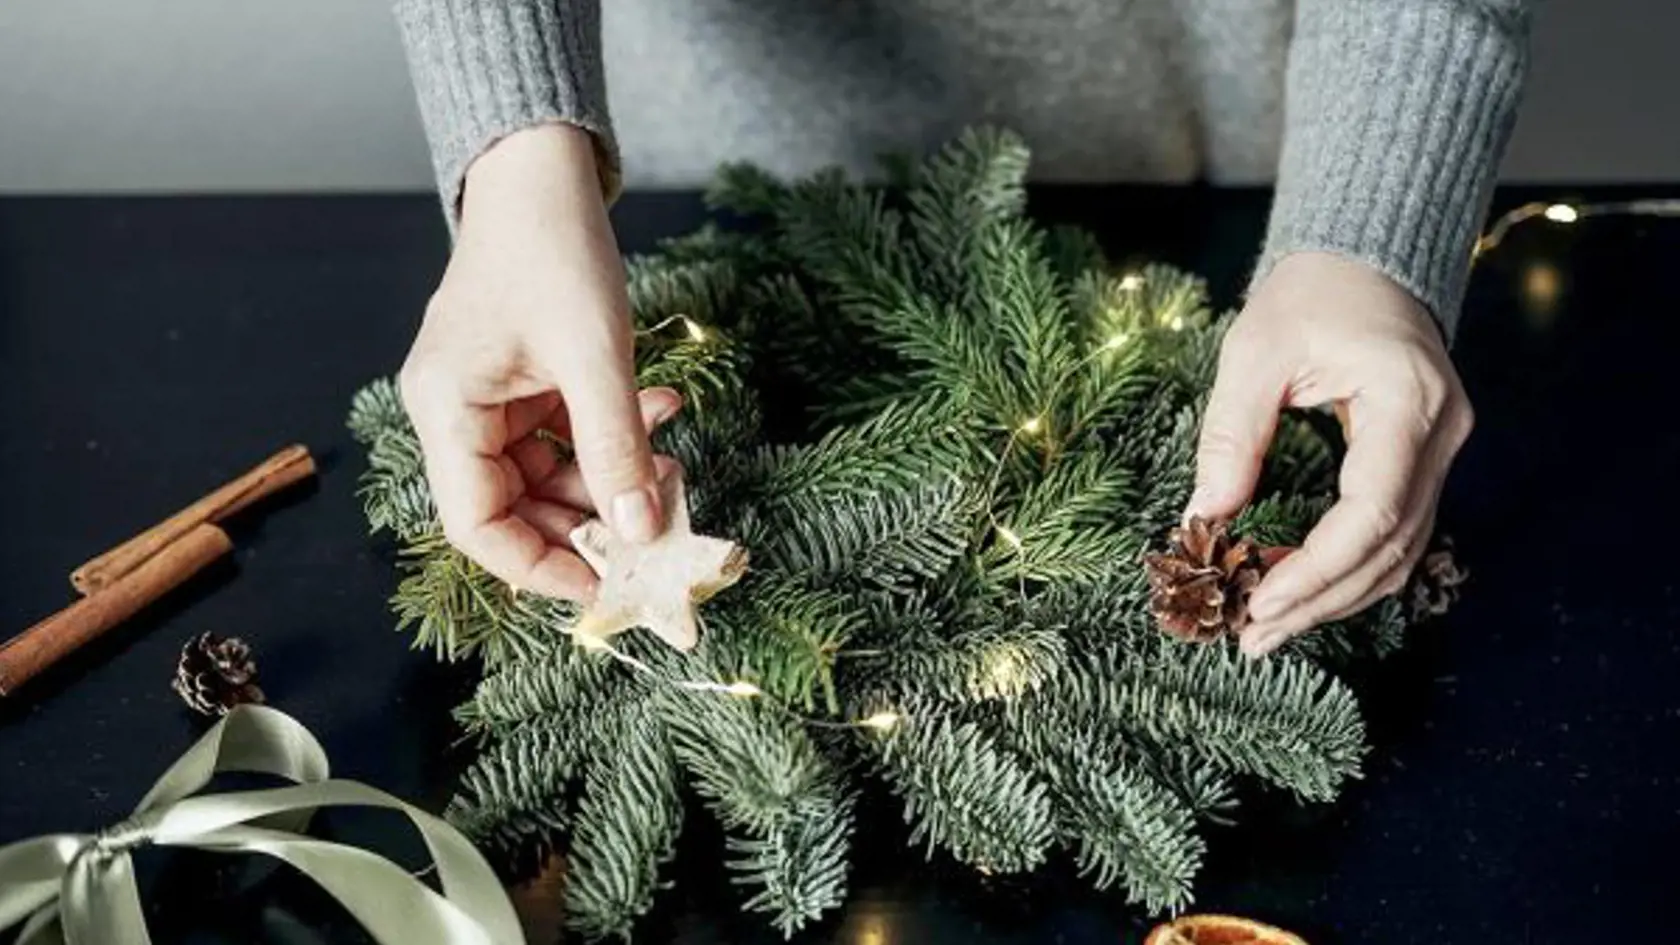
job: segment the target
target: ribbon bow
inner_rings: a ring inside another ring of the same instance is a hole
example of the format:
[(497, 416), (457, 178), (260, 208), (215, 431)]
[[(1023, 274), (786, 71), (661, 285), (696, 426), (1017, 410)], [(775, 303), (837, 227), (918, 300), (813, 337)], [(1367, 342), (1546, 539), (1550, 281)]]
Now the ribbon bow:
[[(443, 821), (392, 796), (356, 782), (329, 779), (327, 757), (317, 740), (299, 723), (275, 709), (240, 705), (211, 729), (164, 774), (126, 820), (99, 833), (49, 835), (0, 847), (0, 932), (29, 917), (15, 945), (149, 945), (129, 851), (147, 844), (274, 856), (299, 870), (338, 900), (380, 945), (523, 945), (524, 938), (508, 898), (485, 861), (460, 833)], [(434, 861), (442, 896), (390, 861), (359, 848), (315, 839), (278, 827), (301, 826), (313, 809), (340, 805), (382, 807), (404, 813), (419, 830)], [(231, 771), (266, 773), (298, 783), (284, 788), (195, 796), (216, 773)]]

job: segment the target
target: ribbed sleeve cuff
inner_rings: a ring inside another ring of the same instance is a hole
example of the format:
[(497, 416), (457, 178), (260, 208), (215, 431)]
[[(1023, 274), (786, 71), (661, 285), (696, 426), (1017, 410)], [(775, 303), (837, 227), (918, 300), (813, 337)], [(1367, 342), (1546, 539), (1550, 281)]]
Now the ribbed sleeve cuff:
[(1266, 245), (1254, 277), (1257, 283), (1281, 257), (1297, 251), (1328, 251), (1365, 262), (1388, 275), (1427, 305), (1450, 337), (1455, 327), (1469, 269), (1471, 247), (1485, 214), (1515, 114), (1526, 66), (1527, 11), (1518, 0), (1300, 0), (1288, 67), (1285, 140)]
[(547, 123), (567, 123), (589, 130), (595, 142), (603, 193), (608, 202), (616, 198), (621, 184), (620, 160), (608, 113), (601, 53), (599, 0), (395, 0), (395, 12), (402, 33), (423, 122), (431, 148), (439, 192), (452, 229), (457, 221), (466, 170), (473, 160), (499, 139), (521, 129)]

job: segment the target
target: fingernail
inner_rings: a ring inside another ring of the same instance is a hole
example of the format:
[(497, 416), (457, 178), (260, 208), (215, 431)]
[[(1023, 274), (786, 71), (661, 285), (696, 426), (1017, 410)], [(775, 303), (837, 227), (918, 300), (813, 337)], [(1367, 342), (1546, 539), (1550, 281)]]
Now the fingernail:
[(1209, 504), (1213, 492), (1207, 485), (1197, 485), (1190, 497), (1186, 505), (1183, 516), (1186, 521), (1194, 515), (1199, 515), (1204, 507)]
[(660, 513), (658, 496), (651, 485), (627, 490), (614, 497), (611, 504), (614, 530), (623, 538), (633, 542), (646, 542), (656, 538), (660, 530)]
[(654, 388), (663, 394), (667, 394), (670, 396), (660, 396), (656, 401), (656, 409), (653, 415), (653, 420), (656, 425), (662, 424), (670, 419), (677, 413), (681, 406), (680, 395), (671, 390), (662, 388)]
[(1276, 647), (1279, 638), (1274, 631), (1264, 630), (1257, 632), (1252, 626), (1245, 630), (1239, 640), (1239, 649), (1248, 659), (1260, 659)]

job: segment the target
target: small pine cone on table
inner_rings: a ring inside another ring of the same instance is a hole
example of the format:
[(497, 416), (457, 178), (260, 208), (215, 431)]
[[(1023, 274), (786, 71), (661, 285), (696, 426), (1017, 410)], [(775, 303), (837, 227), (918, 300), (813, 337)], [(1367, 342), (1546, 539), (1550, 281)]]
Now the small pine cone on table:
[(1460, 587), (1468, 580), (1469, 572), (1458, 565), (1453, 553), (1453, 544), (1450, 538), (1442, 537), (1437, 545), (1426, 553), (1410, 580), (1409, 601), (1413, 620), (1444, 616), (1457, 602), (1461, 594)]
[(1226, 524), (1193, 517), (1185, 526), (1173, 529), (1169, 537), (1171, 548), (1166, 552), (1146, 555), (1145, 560), (1151, 592), (1150, 609), (1160, 628), (1171, 636), (1190, 641), (1207, 642), (1240, 632), (1248, 621), (1248, 599), (1270, 565), (1284, 549), (1260, 549), (1250, 537), (1231, 541)]
[(256, 683), (257, 667), (248, 645), (239, 638), (223, 638), (206, 631), (183, 646), (172, 686), (187, 705), (195, 711), (207, 716), (222, 716), (239, 704), (261, 704), (265, 701), (263, 692)]

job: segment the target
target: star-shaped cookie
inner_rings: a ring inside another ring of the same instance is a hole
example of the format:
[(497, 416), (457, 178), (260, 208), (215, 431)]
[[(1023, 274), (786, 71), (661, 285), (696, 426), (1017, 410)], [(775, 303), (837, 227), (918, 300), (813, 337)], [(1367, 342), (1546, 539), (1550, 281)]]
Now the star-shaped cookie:
[(569, 533), (573, 545), (600, 577), (599, 591), (572, 629), (574, 635), (604, 639), (635, 627), (646, 627), (674, 648), (687, 651), (697, 643), (699, 627), (696, 606), (738, 581), (746, 571), (749, 554), (731, 541), (693, 534), (681, 475), (673, 472), (658, 484), (669, 524), (659, 537), (645, 545), (623, 541), (599, 519), (591, 519)]

